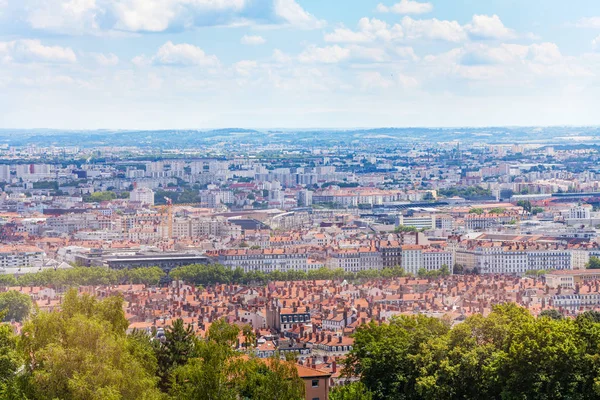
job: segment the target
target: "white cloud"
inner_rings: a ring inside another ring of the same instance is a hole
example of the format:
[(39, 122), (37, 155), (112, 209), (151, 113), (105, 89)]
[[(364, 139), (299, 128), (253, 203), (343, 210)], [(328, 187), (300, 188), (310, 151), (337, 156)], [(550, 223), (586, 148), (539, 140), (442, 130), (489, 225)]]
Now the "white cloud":
[(297, 28), (310, 29), (318, 29), (325, 26), (325, 21), (319, 20), (314, 16), (306, 11), (294, 0), (274, 0), (274, 11), (276, 16), (280, 18), (286, 23)]
[(585, 28), (600, 29), (600, 17), (596, 16), (595, 17), (591, 17), (581, 18), (575, 25), (580, 28)]
[(303, 29), (314, 29), (323, 27), (325, 23), (306, 11), (294, 0), (17, 0), (13, 12), (16, 21), (23, 21), (32, 28), (65, 34), (84, 34), (103, 35), (108, 33), (121, 35), (134, 32), (156, 32), (189, 30), (195, 27), (212, 26), (262, 25), (271, 27), (290, 26)]
[(234, 64), (234, 69), (238, 74), (246, 77), (251, 75), (254, 70), (258, 67), (258, 63), (256, 61), (252, 60), (243, 60)]
[(213, 55), (208, 55), (199, 47), (189, 44), (173, 44), (170, 40), (160, 47), (155, 56), (152, 57), (152, 63), (159, 65), (186, 66), (196, 66), (213, 67), (218, 65), (219, 61), (217, 57)]
[(457, 21), (439, 20), (435, 18), (431, 19), (416, 20), (407, 16), (402, 19), (402, 25), (406, 39), (416, 39), (423, 38), (437, 40), (442, 40), (450, 42), (459, 42), (466, 39), (466, 34), (464, 29)]
[(356, 59), (378, 62), (388, 61), (389, 57), (385, 49), (377, 47), (369, 47), (356, 45), (352, 45), (348, 47), (350, 51), (351, 58)]
[(278, 64), (286, 64), (292, 61), (292, 57), (279, 49), (275, 49), (273, 52), (272, 57), (273, 61)]
[(310, 45), (298, 56), (298, 60), (303, 63), (322, 63), (331, 64), (340, 62), (350, 57), (350, 50), (339, 46), (338, 45), (322, 47), (318, 47), (314, 45)]
[(416, 54), (413, 48), (408, 46), (399, 46), (394, 49), (394, 51), (400, 58), (414, 61), (418, 61), (420, 59), (419, 58)]
[(107, 54), (99, 53), (95, 53), (91, 55), (93, 56), (93, 57), (97, 63), (103, 66), (114, 66), (118, 64), (119, 63), (119, 59), (115, 54), (111, 53)]
[(594, 39), (592, 41), (592, 46), (595, 48), (600, 48), (600, 35), (598, 36)]
[(397, 82), (404, 88), (414, 88), (418, 86), (419, 86), (419, 82), (416, 78), (399, 73), (395, 74)]
[(241, 39), (241, 44), (250, 45), (262, 45), (262, 44), (266, 43), (266, 41), (262, 36), (256, 35), (244, 35)]
[(149, 65), (151, 63), (151, 59), (148, 58), (148, 57), (141, 55), (140, 55), (132, 58), (131, 62), (136, 66), (141, 67)]
[(497, 15), (487, 16), (489, 15), (474, 15), (471, 22), (464, 27), (474, 39), (508, 39), (516, 37), (514, 31), (504, 26), (504, 25)]
[(76, 63), (77, 57), (71, 48), (58, 46), (45, 46), (39, 40), (23, 39), (7, 42), (0, 42), (0, 54), (5, 61), (10, 61), (22, 63), (38, 62), (43, 63)]
[[(135, 32), (139, 31), (160, 32), (172, 28), (182, 28), (231, 22), (235, 19), (232, 14), (242, 11), (246, 4), (246, 0), (123, 0), (119, 1), (110, 0), (109, 7), (117, 19), (115, 28)], [(206, 21), (207, 17), (215, 18), (213, 24)]]
[(337, 43), (364, 43), (371, 42), (375, 40), (379, 40), (390, 41), (400, 39), (404, 36), (402, 27), (398, 24), (390, 26), (384, 21), (373, 18), (371, 19), (364, 17), (358, 21), (358, 31), (353, 31), (346, 28), (337, 28), (331, 33), (325, 35), (325, 41)]
[(402, 0), (394, 5), (389, 7), (379, 3), (376, 9), (379, 12), (385, 13), (390, 12), (398, 14), (419, 14), (428, 13), (433, 10), (433, 5), (430, 3), (421, 3), (416, 1), (410, 0)]
[(554, 64), (560, 62), (563, 58), (561, 53), (557, 45), (553, 43), (545, 43), (537, 44), (533, 44), (529, 46), (528, 59), (534, 62), (544, 64)]
[(357, 78), (360, 86), (363, 90), (380, 89), (386, 89), (390, 88), (394, 86), (394, 82), (392, 79), (384, 78), (380, 72), (376, 71), (365, 71), (357, 73)]
[(29, 0), (21, 0), (26, 10), (26, 19), (30, 26), (36, 29), (45, 30), (62, 33), (71, 33), (80, 34), (93, 32), (99, 28), (98, 22), (107, 11), (99, 6), (95, 0), (67, 0), (61, 1)]

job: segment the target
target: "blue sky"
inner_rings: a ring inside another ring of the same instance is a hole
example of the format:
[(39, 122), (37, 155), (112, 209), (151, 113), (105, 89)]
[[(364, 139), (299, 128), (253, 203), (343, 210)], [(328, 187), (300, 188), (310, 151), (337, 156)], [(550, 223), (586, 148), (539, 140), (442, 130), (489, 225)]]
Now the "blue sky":
[(177, 0), (0, 0), (0, 128), (141, 129), (245, 127), (340, 127), (536, 125), (600, 125), (600, 2), (592, 0), (429, 0)]

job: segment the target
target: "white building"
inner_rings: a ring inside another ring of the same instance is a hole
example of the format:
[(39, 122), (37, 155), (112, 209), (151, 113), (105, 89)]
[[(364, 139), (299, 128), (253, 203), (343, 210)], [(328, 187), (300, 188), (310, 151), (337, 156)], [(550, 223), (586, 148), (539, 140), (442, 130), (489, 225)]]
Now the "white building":
[(150, 206), (154, 205), (154, 195), (155, 195), (153, 190), (145, 187), (138, 187), (131, 191), (130, 196), (130, 201), (135, 202), (140, 202), (143, 204), (150, 205)]
[(8, 268), (14, 268), (41, 267), (46, 256), (45, 252), (37, 247), (24, 245), (2, 245), (0, 248), (0, 270)]

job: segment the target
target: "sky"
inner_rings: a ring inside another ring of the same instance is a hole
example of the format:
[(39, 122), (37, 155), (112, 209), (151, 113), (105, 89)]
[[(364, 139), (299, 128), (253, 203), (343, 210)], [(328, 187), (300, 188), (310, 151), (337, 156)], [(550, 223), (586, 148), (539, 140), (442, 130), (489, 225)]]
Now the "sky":
[(113, 129), (204, 129), (228, 127), (259, 128), (312, 128), (585, 125), (600, 125), (600, 1), (592, 0), (434, 0), (428, 2), (405, 0), (0, 0), (0, 128)]

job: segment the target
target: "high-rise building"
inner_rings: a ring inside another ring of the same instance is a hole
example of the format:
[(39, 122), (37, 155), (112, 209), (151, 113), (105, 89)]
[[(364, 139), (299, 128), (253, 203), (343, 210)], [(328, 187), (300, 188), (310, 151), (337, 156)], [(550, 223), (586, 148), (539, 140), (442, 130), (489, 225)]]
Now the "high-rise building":
[(144, 187), (140, 187), (134, 189), (130, 194), (130, 201), (140, 202), (144, 204), (150, 205), (154, 205), (154, 191), (148, 188)]

